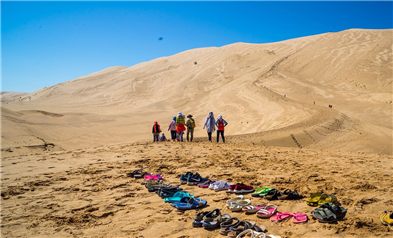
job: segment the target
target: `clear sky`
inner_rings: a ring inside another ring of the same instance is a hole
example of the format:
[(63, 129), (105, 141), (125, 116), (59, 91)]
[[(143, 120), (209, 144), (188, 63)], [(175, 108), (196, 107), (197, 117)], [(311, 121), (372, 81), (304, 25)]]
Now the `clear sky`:
[(335, 32), (353, 28), (376, 29), (392, 29), (392, 2), (238, 2), (73, 2), (7, 2), (1, 1), (1, 91), (30, 92), (57, 84), (113, 66), (130, 66), (164, 56), (169, 56), (190, 49), (205, 47), (218, 47), (237, 42), (256, 43), (266, 43), (329, 32)]

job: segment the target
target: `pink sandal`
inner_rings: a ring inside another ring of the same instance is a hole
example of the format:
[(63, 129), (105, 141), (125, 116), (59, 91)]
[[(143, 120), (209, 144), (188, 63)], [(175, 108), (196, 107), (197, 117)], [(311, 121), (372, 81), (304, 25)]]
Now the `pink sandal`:
[(144, 179), (147, 180), (160, 180), (165, 179), (161, 176), (163, 175), (157, 174), (155, 175), (144, 175)]
[(274, 215), (274, 214), (277, 210), (277, 206), (275, 205), (269, 205), (264, 208), (260, 210), (256, 213), (257, 217), (264, 218), (268, 218)]
[(281, 221), (288, 218), (292, 216), (292, 214), (288, 212), (283, 213), (279, 212), (277, 212), (277, 214), (271, 217), (270, 218), (271, 221)]
[(307, 216), (305, 213), (292, 213), (291, 215), (293, 216), (292, 221), (294, 223), (302, 223), (307, 222), (308, 217)]

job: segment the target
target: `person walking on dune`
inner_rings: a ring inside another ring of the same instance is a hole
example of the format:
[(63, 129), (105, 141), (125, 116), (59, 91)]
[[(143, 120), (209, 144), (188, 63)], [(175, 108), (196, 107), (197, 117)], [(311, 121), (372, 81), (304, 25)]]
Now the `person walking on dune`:
[[(186, 123), (187, 131), (187, 142), (192, 142), (193, 138), (194, 129), (196, 125), (195, 122), (195, 120), (193, 119), (191, 114), (190, 113), (187, 117), (188, 119)], [(191, 133), (191, 138), (189, 138), (189, 136)]]
[(206, 119), (204, 124), (203, 129), (207, 128), (206, 129), (208, 134), (209, 141), (211, 144), (212, 140), (212, 134), (215, 130), (215, 120), (213, 112), (209, 112), (209, 114)]
[(183, 136), (184, 132), (186, 129), (184, 123), (185, 125), (185, 116), (180, 112), (179, 112), (177, 117), (176, 120), (177, 132), (178, 136), (178, 140), (182, 141), (183, 143)]
[(171, 131), (171, 141), (174, 142), (172, 141), (176, 140), (176, 135), (177, 131), (176, 124), (176, 116), (174, 116), (172, 121), (170, 123), (168, 129), (168, 131)]
[(228, 123), (223, 119), (221, 115), (219, 115), (217, 120), (215, 124), (216, 124), (217, 128), (217, 142), (218, 144), (219, 140), (220, 133), (223, 141), (224, 144), (225, 142), (224, 131), (224, 127), (228, 125)]
[(152, 131), (154, 139), (153, 142), (158, 142), (159, 140), (159, 135), (161, 131), (160, 129), (160, 125), (156, 122), (158, 121), (155, 121), (153, 126)]

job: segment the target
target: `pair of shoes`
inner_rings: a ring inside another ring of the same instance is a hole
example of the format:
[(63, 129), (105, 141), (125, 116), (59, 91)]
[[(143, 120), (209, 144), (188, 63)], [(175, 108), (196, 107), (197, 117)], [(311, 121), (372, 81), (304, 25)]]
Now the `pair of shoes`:
[[(266, 231), (266, 227), (262, 226), (258, 226), (253, 222), (245, 221), (241, 221), (240, 222), (238, 218), (232, 218), (232, 221), (231, 219), (226, 222), (221, 223), (221, 225), (220, 234), (225, 235), (228, 237), (234, 238), (239, 237), (245, 237), (243, 236), (237, 236), (239, 235), (246, 230), (251, 230), (254, 232), (262, 233)], [(232, 222), (237, 221), (234, 223)], [(253, 237), (255, 236), (250, 236)]]
[(270, 217), (270, 220), (273, 221), (282, 221), (288, 218), (292, 217), (292, 222), (295, 223), (303, 223), (307, 222), (308, 218), (306, 214), (304, 213), (294, 213), (284, 212), (286, 213), (277, 212), (277, 214)]
[(380, 216), (380, 220), (383, 225), (388, 226), (392, 231), (393, 229), (393, 211), (391, 210), (387, 210), (383, 212)]
[(175, 207), (180, 210), (187, 210), (199, 208), (203, 207), (207, 205), (207, 201), (199, 198), (191, 197), (184, 197), (178, 202), (171, 203), (172, 206)]
[(243, 199), (245, 198), (241, 195), (230, 199), (226, 202), (226, 206), (232, 211), (242, 211), (243, 208), (250, 205), (251, 203), (252, 202), (248, 199)]
[(182, 184), (186, 184), (187, 182), (188, 176), (192, 175), (191, 176), (194, 174), (192, 172), (188, 172), (185, 174), (181, 174), (180, 177), (180, 183)]
[(186, 197), (190, 198), (191, 197), (195, 197), (189, 193), (178, 191), (177, 192), (172, 195), (174, 196), (164, 198), (164, 202), (172, 203), (176, 202), (180, 202), (182, 198)]
[(158, 174), (153, 175), (149, 174), (143, 176), (145, 180), (163, 180), (164, 178), (162, 175)]
[(287, 189), (283, 192), (281, 192), (275, 189), (271, 189), (273, 190), (268, 191), (264, 197), (265, 198), (269, 200), (278, 200), (276, 199), (283, 200), (290, 200), (301, 199), (302, 197), (303, 196), (299, 195), (297, 191), (292, 191), (289, 189)]
[(275, 205), (269, 205), (265, 204), (267, 205), (261, 209), (260, 209), (256, 212), (256, 216), (260, 218), (268, 218), (274, 215), (277, 211), (277, 206)]
[(285, 189), (281, 196), (278, 196), (278, 199), (281, 200), (292, 200), (301, 199), (302, 197), (303, 196), (299, 195), (297, 191), (291, 191), (290, 189), (286, 189), (286, 191)]
[(187, 179), (187, 185), (196, 185), (200, 183), (202, 183), (208, 180), (208, 178), (204, 178), (198, 173), (194, 174), (196, 175), (189, 175)]
[(219, 181), (215, 182), (209, 185), (209, 188), (212, 189), (217, 192), (219, 191), (228, 190), (229, 188), (232, 184), (230, 184), (224, 181)]
[(259, 188), (253, 193), (250, 195), (253, 197), (265, 196), (271, 189), (272, 191), (272, 188), (266, 187), (263, 187)]
[(209, 179), (207, 180), (202, 183), (198, 183), (197, 186), (201, 188), (208, 188), (210, 185), (211, 184), (215, 182), (215, 180), (213, 179), (209, 180), (211, 179)]
[(181, 192), (182, 192), (182, 188), (171, 187), (169, 188), (162, 188), (156, 191), (156, 192), (160, 197), (166, 199), (164, 198), (173, 197), (176, 193)]
[(315, 217), (319, 222), (333, 222), (341, 220), (344, 218), (348, 209), (346, 209), (335, 204), (331, 202), (330, 202), (323, 204), (318, 208), (311, 212), (311, 215)]
[(180, 177), (180, 182), (181, 184), (196, 185), (200, 183), (202, 183), (208, 180), (207, 178), (202, 178), (199, 173), (193, 174), (192, 172), (188, 172), (185, 174), (181, 174)]
[(196, 227), (203, 227), (206, 229), (214, 229), (219, 228), (221, 223), (226, 221), (231, 218), (231, 216), (227, 214), (221, 214), (221, 212), (218, 208), (214, 210), (209, 212), (204, 212), (196, 214), (194, 218), (193, 226)]
[(267, 204), (260, 204), (256, 205), (249, 205), (245, 207), (242, 208), (242, 212), (243, 211), (246, 213), (255, 213), (262, 209), (264, 209), (269, 205)]
[(326, 203), (331, 202), (336, 204), (338, 201), (336, 197), (332, 194), (326, 194), (321, 192), (317, 192), (310, 195), (310, 197), (306, 200), (306, 204), (310, 206), (320, 206)]
[(252, 186), (246, 185), (242, 183), (232, 184), (228, 189), (228, 192), (233, 193), (246, 193), (253, 192), (254, 190), (254, 188)]

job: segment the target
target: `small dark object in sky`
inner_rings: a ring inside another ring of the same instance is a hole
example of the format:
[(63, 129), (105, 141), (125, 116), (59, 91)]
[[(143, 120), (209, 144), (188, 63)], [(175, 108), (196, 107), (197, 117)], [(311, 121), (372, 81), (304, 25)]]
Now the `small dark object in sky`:
[(158, 40), (162, 41), (163, 39), (163, 37), (159, 37)]
[(197, 61), (195, 61), (194, 63), (196, 66), (197, 62)]

